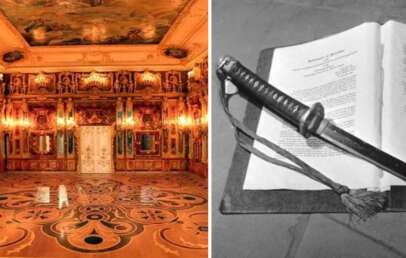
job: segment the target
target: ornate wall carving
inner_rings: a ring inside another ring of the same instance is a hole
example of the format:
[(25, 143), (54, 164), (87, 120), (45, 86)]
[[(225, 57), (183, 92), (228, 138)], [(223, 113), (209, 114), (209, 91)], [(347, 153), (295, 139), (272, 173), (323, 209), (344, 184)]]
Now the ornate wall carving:
[(188, 86), (187, 105), (189, 113), (195, 121), (198, 121), (198, 125), (192, 128), (190, 132), (189, 147), (189, 169), (194, 172), (207, 177), (208, 147), (208, 132), (207, 128), (208, 118), (208, 61), (206, 57), (202, 62), (196, 64), (198, 76), (189, 80)]
[(46, 73), (31, 74), (29, 73), (14, 73), (6, 75), (9, 82), (7, 85), (7, 93), (13, 96), (18, 96), (30, 94), (34, 95), (51, 94), (66, 95), (89, 94), (130, 94), (137, 93), (141, 94), (150, 93), (163, 93), (178, 92), (182, 93), (187, 91), (187, 77), (186, 72), (182, 71), (155, 72), (149, 71), (139, 72), (125, 71), (117, 72), (90, 72), (86, 73), (74, 72)]
[(115, 103), (110, 101), (110, 102), (106, 101), (100, 102), (101, 101), (95, 102), (87, 101), (89, 102), (80, 102), (75, 105), (75, 120), (78, 126), (95, 125), (112, 125), (115, 120)]
[[(207, 83), (189, 80), (185, 71), (151, 72), (118, 71), (101, 73), (93, 72), (82, 73), (72, 72), (29, 74), (16, 73), (7, 75), (4, 90), (7, 102), (1, 115), (9, 122), (5, 127), (8, 170), (54, 170), (77, 170), (80, 147), (80, 139), (79, 128), (92, 125), (110, 126), (114, 128), (113, 160), (115, 171), (154, 170), (187, 170), (188, 159), (205, 164), (204, 152), (204, 140), (197, 138), (207, 136), (207, 126), (202, 125), (202, 114), (207, 111)], [(196, 121), (192, 124), (184, 125), (181, 119), (185, 116)]]

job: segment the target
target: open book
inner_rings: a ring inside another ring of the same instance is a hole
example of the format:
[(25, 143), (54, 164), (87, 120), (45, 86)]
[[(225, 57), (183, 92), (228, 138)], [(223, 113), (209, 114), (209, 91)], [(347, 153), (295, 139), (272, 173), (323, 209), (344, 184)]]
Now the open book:
[[(382, 25), (375, 23), (365, 23), (341, 33), (318, 40), (299, 45), (274, 49), (269, 81), (278, 88), (310, 106), (316, 102), (321, 102), (325, 108), (326, 118), (333, 120), (336, 125), (377, 147), (406, 162), (406, 25), (392, 20)], [(363, 188), (383, 191), (389, 189), (391, 185), (406, 185), (406, 182), (388, 173), (365, 161), (343, 152), (315, 138), (306, 139), (294, 129), (274, 116), (270, 111), (262, 109), (256, 133), (267, 138), (296, 155), (335, 181), (354, 189)], [(329, 189), (322, 184), (294, 171), (268, 163), (255, 155), (251, 154), (244, 183), (244, 190), (271, 189), (317, 190)], [(255, 147), (271, 156), (283, 159), (258, 142), (254, 142)]]

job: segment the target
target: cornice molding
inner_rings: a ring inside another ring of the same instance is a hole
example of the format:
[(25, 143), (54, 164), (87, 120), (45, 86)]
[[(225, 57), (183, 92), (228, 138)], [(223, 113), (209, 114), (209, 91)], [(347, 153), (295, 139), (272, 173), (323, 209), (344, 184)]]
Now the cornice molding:
[[(130, 70), (134, 71), (147, 69), (155, 71), (161, 71), (174, 69), (179, 70), (186, 70), (191, 67), (189, 64), (194, 62), (202, 53), (207, 52), (208, 44), (208, 12), (207, 0), (192, 0), (185, 7), (175, 20), (172, 26), (159, 44), (149, 45), (89, 45), (67, 46), (30, 46), (12, 24), (8, 21), (6, 17), (0, 14), (0, 56), (10, 51), (18, 50), (24, 52), (24, 59), (15, 62), (10, 64), (0, 60), (0, 71), (5, 73), (18, 72), (32, 72), (87, 71), (91, 70), (106, 71)], [(187, 49), (188, 53), (187, 57), (183, 59), (178, 59), (165, 56), (163, 50), (168, 47), (178, 47)]]

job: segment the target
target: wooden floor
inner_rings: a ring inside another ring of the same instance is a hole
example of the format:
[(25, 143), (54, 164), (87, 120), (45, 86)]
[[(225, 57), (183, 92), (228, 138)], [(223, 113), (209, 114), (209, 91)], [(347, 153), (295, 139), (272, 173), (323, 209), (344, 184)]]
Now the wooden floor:
[[(207, 180), (187, 172), (141, 172), (129, 174), (121, 174), (105, 175), (101, 174), (85, 175), (46, 173), (20, 173), (0, 174), (0, 257), (122, 257), (126, 258), (139, 257), (153, 258), (158, 257), (207, 257), (208, 237), (208, 225)], [(38, 188), (46, 186), (50, 187), (50, 203), (45, 203), (39, 199)], [(60, 184), (65, 186), (69, 204), (59, 208), (59, 202), (64, 196), (63, 187), (58, 191)]]

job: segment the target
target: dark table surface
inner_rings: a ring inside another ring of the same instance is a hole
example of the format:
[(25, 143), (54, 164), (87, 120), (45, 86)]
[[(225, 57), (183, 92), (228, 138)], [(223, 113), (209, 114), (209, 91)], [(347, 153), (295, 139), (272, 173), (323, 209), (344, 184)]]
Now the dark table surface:
[[(212, 169), (211, 173), (212, 187), (212, 257), (304, 257), (315, 258), (338, 257), (406, 257), (406, 213), (389, 213), (381, 214), (366, 222), (351, 220), (346, 214), (246, 215), (221, 215), (218, 209), (224, 189), (235, 146), (233, 131), (220, 106), (217, 90), (219, 85), (215, 73), (212, 71), (212, 157)], [(251, 69), (255, 69), (259, 51), (264, 48), (294, 44), (315, 39), (345, 30), (366, 21), (384, 22), (390, 18), (406, 23), (406, 0), (358, 0), (354, 1), (342, 0), (212, 0), (212, 69), (219, 56), (230, 54), (241, 60)], [(232, 100), (232, 110), (237, 117), (242, 118), (246, 103), (242, 100)]]

